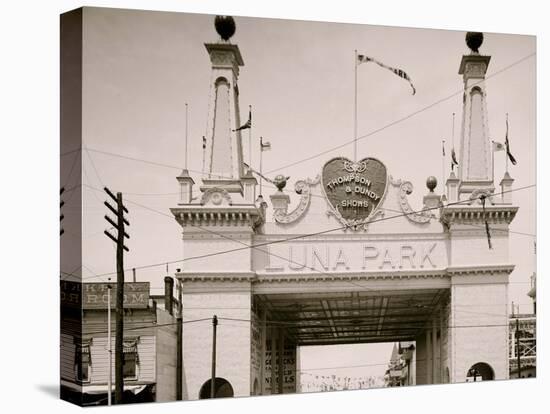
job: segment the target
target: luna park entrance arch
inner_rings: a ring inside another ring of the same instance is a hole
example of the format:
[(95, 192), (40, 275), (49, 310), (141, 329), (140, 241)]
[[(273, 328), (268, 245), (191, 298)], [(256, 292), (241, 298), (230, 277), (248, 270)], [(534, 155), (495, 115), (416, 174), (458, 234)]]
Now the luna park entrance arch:
[[(292, 201), (285, 187), (290, 178), (283, 175), (268, 179), (243, 163), (241, 130), (251, 122), (240, 124), (237, 80), (244, 61), (237, 44), (218, 42), (204, 44), (212, 62), (207, 135), (203, 141), (204, 157), (202, 183), (197, 193), (188, 169), (177, 177), (180, 188), (180, 201), (171, 211), (182, 229), (184, 269), (176, 274), (182, 285), (183, 320), (183, 342), (184, 388), (191, 399), (199, 395), (205, 379), (210, 377), (210, 360), (205, 356), (213, 343), (209, 318), (218, 315), (216, 374), (230, 382), (235, 396), (299, 392), (297, 347), (301, 345), (415, 341), (415, 384), (465, 382), (470, 368), (481, 361), (490, 366), (495, 380), (508, 378), (508, 323), (507, 302), (508, 278), (515, 266), (509, 262), (508, 229), (518, 209), (511, 199), (513, 178), (506, 176), (502, 179), (500, 196), (495, 194), (492, 146), (487, 128), (484, 78), (491, 57), (474, 52), (463, 56), (459, 70), (464, 82), (463, 125), (460, 141), (460, 163), (456, 175), (453, 167), (443, 190), (434, 177), (428, 178), (422, 199), (414, 201), (412, 182), (392, 176), (383, 161), (369, 156), (353, 161), (343, 156), (328, 159), (317, 176), (300, 178), (293, 183), (297, 199)], [(271, 181), (269, 204), (257, 190), (258, 179)], [(487, 226), (494, 229), (488, 246)], [(214, 80), (224, 77), (227, 88)]]
[[(300, 188), (298, 206), (289, 212), (289, 202), (281, 190), (272, 195), (274, 222), (268, 224), (263, 216), (253, 217), (255, 210), (239, 211), (227, 201), (229, 193), (214, 189), (206, 193), (202, 205), (179, 207), (171, 210), (184, 229), (185, 254), (193, 258), (209, 252), (214, 256), (193, 260), (188, 268), (177, 274), (183, 285), (184, 320), (206, 319), (216, 313), (218, 320), (218, 373), (231, 383), (235, 396), (298, 392), (299, 388), (299, 354), (296, 349), (301, 346), (383, 342), (415, 341), (415, 385), (467, 381), (468, 370), (477, 362), (484, 361), (493, 367), (494, 378), (507, 378), (506, 307), (502, 306), (502, 313), (486, 313), (487, 306), (505, 302), (509, 274), (513, 268), (502, 254), (486, 258), (478, 253), (486, 243), (484, 230), (475, 220), (482, 206), (441, 207), (430, 183), (420, 213), (414, 213), (408, 199), (413, 184), (388, 176), (378, 207), (367, 216), (370, 220), (347, 221), (330, 202), (328, 208), (320, 179), (303, 179), (295, 185)], [(209, 360), (204, 358), (204, 349), (211, 347), (209, 324), (184, 324), (184, 365), (187, 388), (199, 390), (208, 374)], [(233, 239), (258, 248), (235, 249)], [(397, 212), (391, 220), (375, 220)], [(203, 230), (205, 226), (214, 226), (216, 232)], [(505, 242), (495, 235), (493, 243)], [(231, 250), (218, 257), (216, 252)], [(206, 210), (220, 213), (204, 214)]]

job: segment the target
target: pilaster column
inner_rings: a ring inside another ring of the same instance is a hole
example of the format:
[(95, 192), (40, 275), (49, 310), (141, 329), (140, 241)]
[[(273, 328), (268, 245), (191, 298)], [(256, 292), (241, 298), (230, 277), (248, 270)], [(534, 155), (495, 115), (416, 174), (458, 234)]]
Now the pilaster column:
[(430, 328), (426, 329), (426, 362), (425, 360), (426, 366), (426, 384), (432, 384), (432, 360), (431, 339), (431, 333), (429, 329)]
[(283, 395), (284, 387), (284, 360), (283, 356), (284, 352), (284, 333), (283, 328), (279, 328), (278, 349), (278, 393)]
[(270, 381), (271, 389), (271, 394), (277, 394), (277, 386), (276, 367), (278, 362), (277, 359), (277, 328), (273, 327), (271, 329), (271, 383)]
[(432, 383), (434, 384), (438, 383), (437, 372), (437, 349), (438, 351), (437, 342), (437, 326), (435, 318), (432, 322), (432, 348), (431, 346), (432, 352)]
[(267, 333), (266, 320), (267, 314), (266, 316), (267, 312), (264, 308), (262, 311), (261, 330), (261, 357), (262, 355), (260, 377), (261, 381), (260, 388), (260, 394), (264, 396), (266, 389), (265, 383), (266, 383), (265, 367), (266, 355)]
[(444, 308), (441, 308), (439, 314), (440, 341), (439, 344), (439, 373), (440, 383), (445, 383), (446, 381), (444, 373), (445, 368), (445, 364), (443, 360), (444, 346), (443, 335), (444, 329), (448, 329), (448, 327), (444, 327)]

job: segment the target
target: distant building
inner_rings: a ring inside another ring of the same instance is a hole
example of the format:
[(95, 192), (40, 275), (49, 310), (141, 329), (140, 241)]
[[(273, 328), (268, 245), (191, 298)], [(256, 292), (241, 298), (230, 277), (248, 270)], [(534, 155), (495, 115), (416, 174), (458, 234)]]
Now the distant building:
[[(166, 297), (170, 296), (169, 308), (158, 306), (154, 298), (149, 295), (150, 287), (148, 282), (125, 283), (123, 360), (124, 388), (123, 403), (162, 401), (172, 401), (176, 399), (176, 319), (173, 311), (178, 305), (177, 299), (173, 298), (173, 280), (169, 278), (172, 283), (166, 282)], [(61, 397), (80, 405), (107, 405), (108, 391), (109, 363), (107, 321), (108, 283), (85, 283), (61, 281), (61, 339), (60, 343), (61, 363)], [(114, 403), (115, 371), (115, 299), (116, 283), (112, 283), (111, 296), (111, 304), (112, 394)], [(160, 302), (165, 302), (164, 296)]]
[[(531, 276), (531, 288), (527, 295), (533, 299), (533, 313), (522, 314), (518, 313), (513, 309), (510, 316), (509, 327), (509, 375), (510, 379), (519, 377), (524, 378), (536, 377), (536, 272)], [(518, 352), (519, 354), (519, 370), (518, 367)]]
[(395, 343), (392, 352), (389, 365), (385, 375), (385, 386), (388, 387), (402, 386), (415, 385), (416, 371), (416, 350), (414, 341), (402, 341), (404, 342)]
[(533, 273), (531, 277), (531, 288), (528, 293), (527, 295), (533, 300), (533, 314), (537, 315), (536, 314), (536, 273)]

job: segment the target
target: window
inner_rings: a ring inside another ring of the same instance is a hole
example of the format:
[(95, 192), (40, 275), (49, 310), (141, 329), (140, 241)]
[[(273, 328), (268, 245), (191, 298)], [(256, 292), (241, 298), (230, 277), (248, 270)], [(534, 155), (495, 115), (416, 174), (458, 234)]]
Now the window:
[(75, 353), (75, 369), (76, 377), (77, 381), (84, 382), (89, 382), (90, 380), (91, 363), (90, 344), (78, 344), (77, 342)]
[(137, 367), (139, 363), (138, 358), (137, 345), (138, 339), (130, 339), (128, 340), (124, 340), (123, 347), (123, 378), (129, 380), (133, 379), (137, 379)]

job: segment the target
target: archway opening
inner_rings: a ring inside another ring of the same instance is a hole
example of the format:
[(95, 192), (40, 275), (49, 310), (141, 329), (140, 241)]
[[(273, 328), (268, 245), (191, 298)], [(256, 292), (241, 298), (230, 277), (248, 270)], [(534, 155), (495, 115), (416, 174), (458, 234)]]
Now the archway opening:
[[(215, 378), (214, 393), (214, 398), (226, 398), (234, 396), (234, 392), (232, 387), (230, 383), (223, 378), (217, 377)], [(212, 381), (210, 379), (202, 385), (199, 394), (199, 399), (207, 399), (211, 398), (211, 385)]]
[(494, 380), (494, 372), (491, 366), (486, 363), (481, 362), (475, 364), (468, 370), (467, 375), (466, 382), (472, 382), (483, 381)]

